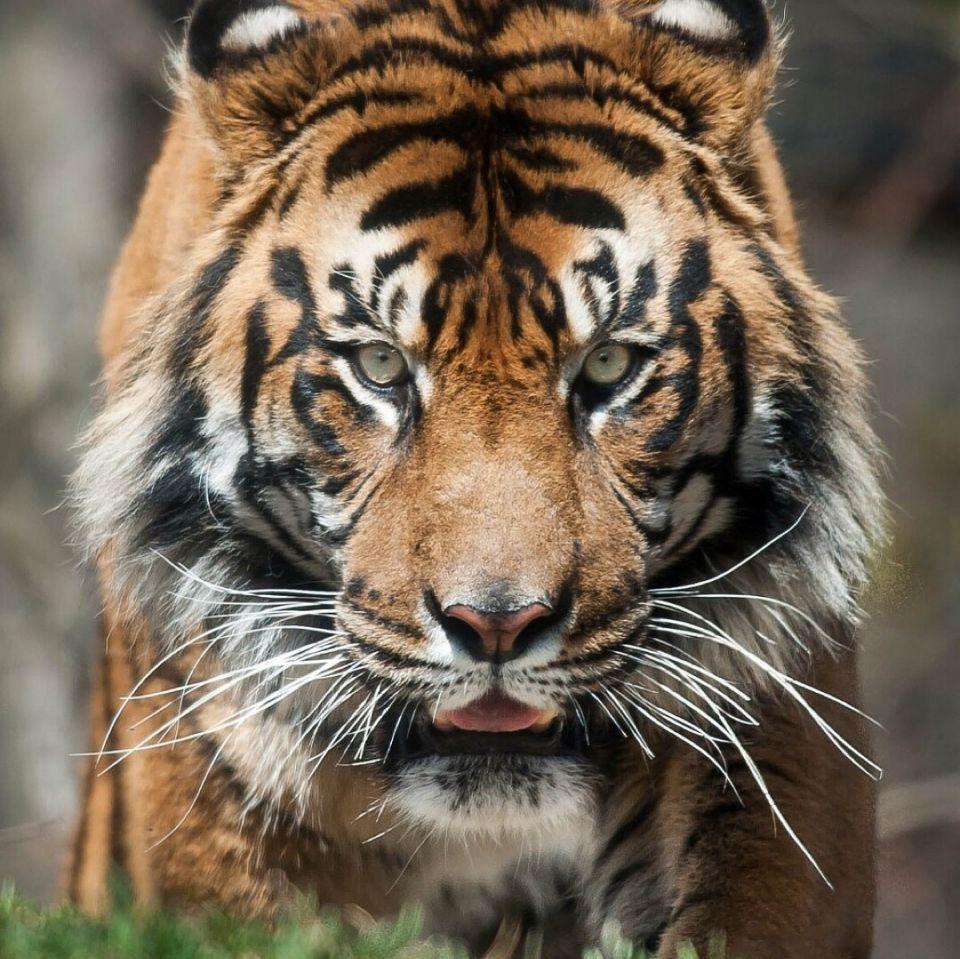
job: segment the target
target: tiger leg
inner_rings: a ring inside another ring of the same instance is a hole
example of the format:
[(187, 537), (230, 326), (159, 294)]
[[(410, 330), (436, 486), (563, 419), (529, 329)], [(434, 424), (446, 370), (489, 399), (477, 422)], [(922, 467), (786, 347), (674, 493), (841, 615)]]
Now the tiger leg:
[[(170, 714), (157, 706), (171, 701), (159, 676), (137, 685), (146, 668), (135, 652), (146, 643), (138, 627), (113, 621), (108, 613), (104, 618), (104, 648), (92, 697), (91, 752), (67, 879), (67, 896), (86, 912), (101, 916), (110, 909), (112, 875), (121, 875), (137, 905), (215, 902), (245, 915), (271, 915), (276, 904), (274, 874), (258, 866), (261, 848), (253, 816), (245, 824), (241, 799), (226, 769), (210, 762), (209, 747), (201, 739), (140, 751), (134, 747), (149, 742), (150, 732)], [(194, 732), (186, 718), (180, 732), (186, 739)]]
[[(773, 699), (765, 703), (752, 737), (742, 739), (782, 813), (824, 873), (822, 878), (781, 824), (776, 822), (743, 757), (734, 750), (728, 755), (727, 773), (741, 795), (739, 800), (722, 775), (697, 753), (679, 745), (648, 767), (641, 760), (632, 764), (635, 771), (621, 782), (611, 805), (616, 808), (587, 898), (595, 932), (609, 919), (618, 922), (627, 937), (643, 941), (661, 959), (675, 959), (682, 943), (692, 942), (704, 956), (719, 935), (726, 937), (728, 959), (867, 959), (871, 949), (874, 896), (874, 783), (826, 742), (801, 708)], [(856, 702), (854, 653), (845, 653), (836, 661), (824, 653), (807, 681), (849, 702)], [(861, 718), (829, 702), (816, 700), (817, 711), (849, 742), (862, 751), (865, 737)]]
[(133, 687), (133, 672), (126, 652), (123, 633), (112, 628), (108, 615), (101, 618), (103, 652), (96, 669), (90, 702), (89, 757), (81, 797), (81, 808), (71, 848), (66, 878), (66, 895), (88, 914), (102, 915), (109, 909), (111, 898), (110, 884), (114, 869), (125, 874), (135, 901), (146, 906), (154, 901), (155, 894), (153, 876), (144, 835), (142, 788), (143, 773), (141, 757), (134, 755), (124, 762), (116, 763), (116, 750), (123, 749), (129, 737), (130, 713), (120, 725), (114, 721), (124, 697)]

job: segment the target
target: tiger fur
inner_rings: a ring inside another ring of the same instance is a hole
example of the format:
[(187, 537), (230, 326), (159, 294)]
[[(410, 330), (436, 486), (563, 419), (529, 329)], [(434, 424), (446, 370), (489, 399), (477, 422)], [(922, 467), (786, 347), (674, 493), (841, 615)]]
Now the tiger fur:
[[(762, 0), (201, 0), (192, 15), (178, 69), (177, 110), (113, 279), (103, 324), (104, 398), (73, 485), (83, 541), (98, 563), (106, 647), (93, 697), (92, 761), (69, 877), (71, 898), (94, 913), (109, 908), (108, 872), (119, 864), (139, 901), (188, 908), (214, 902), (240, 914), (272, 918), (296, 892), (388, 917), (405, 901), (422, 904), (428, 930), (460, 937), (479, 955), (507, 922), (542, 935), (544, 957), (576, 956), (612, 925), (662, 958), (721, 933), (742, 959), (863, 959), (872, 948), (874, 786), (856, 680), (857, 594), (882, 524), (877, 445), (867, 421), (861, 360), (830, 299), (815, 288), (801, 260), (789, 195), (763, 118), (778, 66), (778, 42)], [(546, 717), (534, 732), (463, 732), (480, 702)], [(521, 609), (540, 617), (509, 640), (480, 648), (470, 617), (501, 624)], [(372, 342), (403, 379), (372, 381), (357, 357)], [(611, 385), (586, 376), (591, 359), (624, 358), (626, 374)]]

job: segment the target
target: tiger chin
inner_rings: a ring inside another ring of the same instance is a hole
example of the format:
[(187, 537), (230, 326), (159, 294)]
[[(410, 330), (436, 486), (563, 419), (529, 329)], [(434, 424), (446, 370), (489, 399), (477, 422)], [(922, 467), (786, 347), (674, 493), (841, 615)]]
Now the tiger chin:
[(80, 539), (98, 565), (106, 646), (92, 698), (92, 761), (69, 876), (70, 896), (91, 912), (108, 909), (109, 871), (119, 865), (141, 903), (193, 908), (210, 904), (269, 919), (297, 894), (389, 918), (407, 901), (421, 904), (427, 927), (502, 956), (539, 936), (544, 957), (577, 956), (612, 927), (663, 959), (724, 934), (732, 957), (863, 959), (872, 948), (875, 777), (857, 685), (857, 599), (884, 514), (859, 352), (803, 265), (788, 192), (764, 119), (778, 65), (779, 43), (761, 0), (290, 0), (203, 0), (193, 10), (177, 60), (176, 111), (112, 282), (102, 330), (103, 398), (72, 485)]

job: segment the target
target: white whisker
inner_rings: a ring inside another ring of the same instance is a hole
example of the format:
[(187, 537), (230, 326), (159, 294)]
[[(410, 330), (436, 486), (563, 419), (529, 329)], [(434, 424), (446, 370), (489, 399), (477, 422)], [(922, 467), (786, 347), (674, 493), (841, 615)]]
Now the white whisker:
[(810, 507), (808, 504), (803, 510), (797, 519), (791, 525), (748, 556), (723, 572), (711, 578), (680, 586), (649, 590), (652, 595), (671, 595), (684, 593), (704, 587), (723, 580), (747, 565), (796, 530), (809, 512)]

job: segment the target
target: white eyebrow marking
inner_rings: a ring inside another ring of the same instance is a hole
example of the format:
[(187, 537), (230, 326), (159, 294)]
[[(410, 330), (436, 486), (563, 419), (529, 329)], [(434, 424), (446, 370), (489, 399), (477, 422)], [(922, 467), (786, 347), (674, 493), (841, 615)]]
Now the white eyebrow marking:
[(240, 52), (265, 47), (274, 40), (301, 26), (304, 22), (299, 15), (287, 7), (278, 5), (273, 7), (245, 12), (239, 17), (224, 34), (220, 44), (223, 49)]
[(706, 39), (728, 39), (735, 34), (736, 26), (716, 5), (708, 0), (667, 0), (651, 16), (651, 20), (669, 27), (676, 27), (694, 35)]

